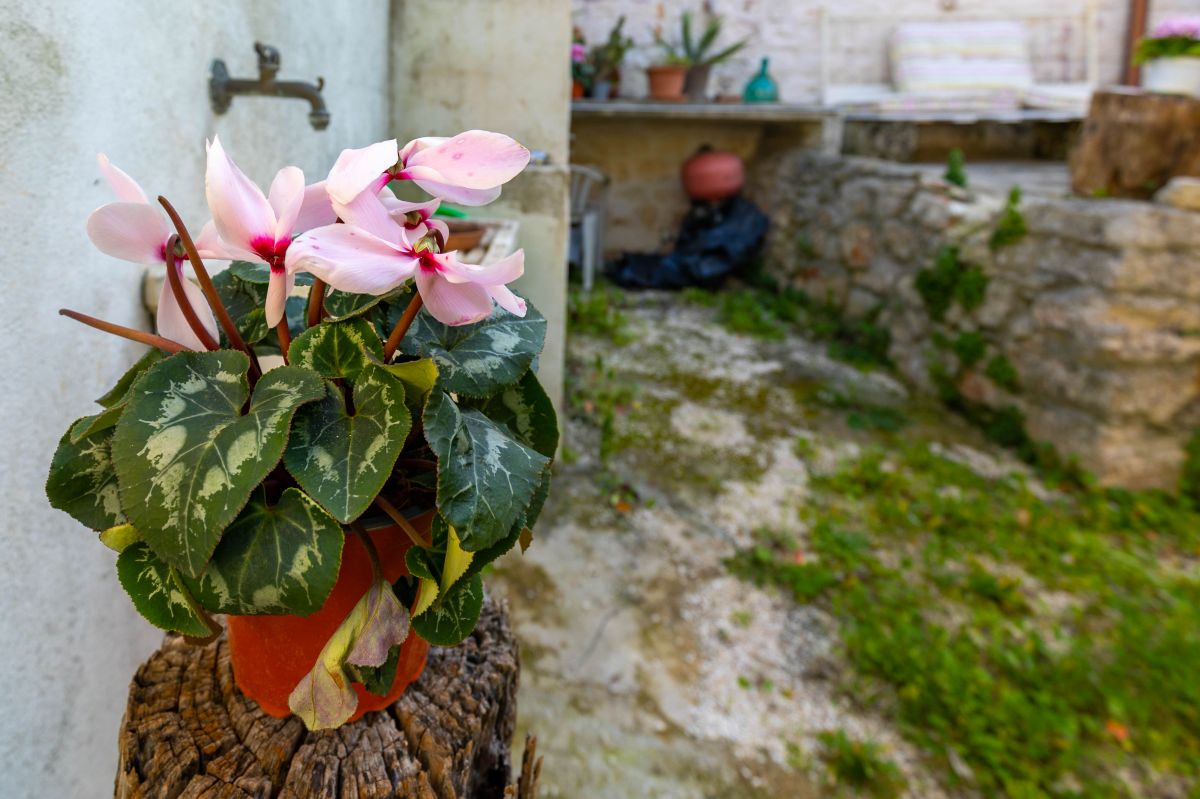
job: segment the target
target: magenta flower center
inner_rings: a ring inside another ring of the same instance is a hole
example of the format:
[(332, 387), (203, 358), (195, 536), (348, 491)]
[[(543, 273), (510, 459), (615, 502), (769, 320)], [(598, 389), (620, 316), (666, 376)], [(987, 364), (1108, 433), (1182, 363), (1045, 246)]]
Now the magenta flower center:
[(251, 248), (265, 262), (269, 265), (272, 271), (284, 271), (284, 258), (291, 241), (290, 237), (279, 240), (269, 237), (261, 236), (251, 240)]

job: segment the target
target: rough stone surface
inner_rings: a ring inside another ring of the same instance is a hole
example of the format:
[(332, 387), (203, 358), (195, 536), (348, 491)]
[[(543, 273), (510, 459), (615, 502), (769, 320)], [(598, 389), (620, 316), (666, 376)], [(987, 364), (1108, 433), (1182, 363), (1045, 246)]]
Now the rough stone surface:
[[(925, 392), (935, 388), (929, 374), (931, 358), (948, 358), (946, 343), (965, 333), (981, 333), (987, 344), (986, 359), (1003, 354), (1017, 371), (1019, 390), (1005, 391), (983, 378), (983, 361), (958, 384), (976, 402), (1021, 410), (1033, 435), (1076, 457), (1104, 483), (1140, 487), (1174, 487), (1183, 461), (1183, 445), (1196, 428), (1193, 410), (1200, 399), (1200, 226), (1194, 213), (1174, 207), (1200, 198), (1199, 184), (1179, 182), (1164, 190), (1171, 203), (1064, 198), (1049, 181), (1034, 179), (1019, 208), (1028, 231), (1022, 240), (994, 252), (988, 243), (1003, 207), (1005, 188), (1033, 172), (1011, 169), (1005, 185), (994, 172), (978, 181), (986, 188), (967, 191), (945, 184), (934, 170), (860, 158), (836, 158), (813, 153), (791, 153), (764, 164), (751, 184), (761, 205), (775, 209), (767, 265), (779, 278), (818, 297), (831, 297), (853, 318), (883, 307), (877, 321), (892, 332), (892, 357), (907, 382)], [(930, 268), (940, 247), (957, 245), (962, 262), (981, 268), (988, 281), (982, 305), (968, 311), (955, 303), (941, 322), (933, 321), (914, 282), (920, 270)]]
[(298, 718), (271, 718), (236, 688), (224, 635), (204, 647), (190, 645), (177, 636), (168, 636), (161, 649), (138, 670), (131, 687), (119, 741), (120, 760), (114, 793), (118, 799), (183, 796), (198, 799), (254, 799), (276, 795), (282, 799), (333, 799), (337, 797), (428, 799), (500, 799), (510, 780), (510, 746), (515, 723), (518, 674), (517, 647), (502, 604), (489, 600), (474, 633), (459, 647), (431, 650), (424, 673), (388, 711), (374, 712), (336, 730), (307, 732)]
[(1154, 196), (1154, 202), (1185, 210), (1200, 211), (1200, 178), (1180, 176), (1173, 178), (1161, 189)]

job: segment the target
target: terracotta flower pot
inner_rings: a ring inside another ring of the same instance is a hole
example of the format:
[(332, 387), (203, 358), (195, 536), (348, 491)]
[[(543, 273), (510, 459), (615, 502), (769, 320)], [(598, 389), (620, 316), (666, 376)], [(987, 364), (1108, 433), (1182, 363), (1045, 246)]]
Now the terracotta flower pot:
[(656, 65), (647, 68), (647, 73), (649, 84), (649, 96), (654, 100), (679, 101), (684, 98), (683, 90), (688, 68), (680, 65)]
[[(373, 579), (369, 558), (357, 536), (347, 534), (338, 579), (323, 607), (311, 616), (227, 616), (227, 631), (235, 680), (242, 693), (254, 700), (270, 715), (283, 718), (291, 715), (287, 699), (295, 686), (312, 668), (329, 638), (368, 589)], [(393, 687), (385, 697), (371, 694), (359, 683), (352, 684), (359, 697), (358, 707), (350, 722), (367, 712), (382, 709), (394, 703), (423, 670), (429, 644), (411, 631), (403, 645)], [(391, 582), (407, 574), (405, 554), (411, 544), (406, 534), (397, 526), (388, 526), (369, 532), (378, 550), (385, 577)], [(428, 533), (433, 516), (432, 512), (412, 520), (418, 530)]]
[(740, 193), (745, 181), (745, 174), (743, 162), (737, 155), (729, 151), (717, 150), (705, 145), (683, 163), (681, 170), (681, 179), (685, 191), (691, 199), (712, 202), (726, 199)]
[(459, 251), (466, 252), (474, 249), (481, 243), (485, 230), (484, 226), (478, 223), (467, 220), (455, 219), (447, 219), (446, 222), (449, 233), (444, 250), (449, 251)]
[(572, 99), (579, 99), (585, 97), (585, 87), (582, 81), (577, 80), (573, 80), (572, 85), (572, 93), (571, 95)]

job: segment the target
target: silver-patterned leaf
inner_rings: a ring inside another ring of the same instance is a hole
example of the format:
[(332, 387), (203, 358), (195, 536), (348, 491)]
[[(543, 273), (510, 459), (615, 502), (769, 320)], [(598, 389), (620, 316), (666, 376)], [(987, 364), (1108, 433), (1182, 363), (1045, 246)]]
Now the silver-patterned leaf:
[(352, 387), (353, 411), (348, 410), (341, 386), (326, 382), (326, 392), (321, 401), (301, 409), (293, 423), (291, 438), (284, 456), (285, 466), (305, 491), (344, 524), (354, 520), (368, 508), (390, 475), (411, 428), (411, 418), (406, 402), (405, 384), (381, 367), (369, 363), (357, 376)]
[(186, 589), (172, 570), (144, 542), (135, 542), (124, 549), (117, 558), (118, 579), (141, 615), (154, 625), (162, 629), (199, 637), (208, 636), (210, 630), (194, 609)]
[(46, 493), (52, 507), (66, 512), (82, 524), (94, 530), (102, 530), (124, 523), (126, 518), (121, 509), (116, 473), (113, 466), (111, 445), (114, 432), (110, 427), (73, 441), (71, 430), (91, 417), (86, 417), (73, 424), (71, 429), (61, 439), (52, 460), (46, 487)]
[(345, 378), (353, 381), (372, 359), (382, 360), (382, 344), (372, 324), (356, 318), (336, 323), (323, 323), (308, 329), (291, 343), (288, 360), (292, 365), (308, 368), (327, 378)]
[(184, 582), (205, 608), (216, 612), (240, 615), (280, 614), (309, 615), (321, 608), (336, 582), (340, 566), (344, 535), (340, 524), (310, 498), (296, 488), (286, 488), (275, 505), (268, 504), (264, 492), (259, 490), (226, 531), (199, 581), (184, 577)]
[(549, 458), (554, 458), (558, 446), (559, 432), (556, 413), (553, 404), (531, 369), (516, 383), (510, 385), (477, 405), (484, 414), (494, 421), (507, 427), (518, 440)]
[(440, 595), (434, 603), (422, 613), (412, 618), (412, 629), (425, 640), (436, 646), (454, 646), (470, 635), (478, 622), (483, 602), (483, 587), (481, 575), (476, 573), (455, 583), (445, 594)]
[(542, 348), (546, 331), (546, 319), (530, 304), (525, 317), (517, 317), (498, 307), (488, 319), (470, 325), (450, 326), (440, 323), (424, 310), (419, 313), (400, 346), (405, 354), (432, 358), (438, 367), (439, 386), (449, 392), (476, 397), (489, 396), (504, 386), (514, 383), (524, 374)]
[(238, 351), (221, 350), (201, 353), (180, 352), (152, 367), (138, 384), (138, 388), (116, 428), (112, 447), (123, 509), (157, 555), (189, 576), (200, 576), (227, 525), (237, 516), (255, 488), (280, 460), (290, 424), (295, 409), (324, 395), (324, 385), (318, 376), (307, 369), (285, 366), (267, 372), (258, 382), (250, 398), (247, 378), (248, 358)]
[(446, 521), (455, 527), (465, 550), (478, 552), (506, 537), (529, 504), (549, 462), (548, 458), (515, 439), (510, 431), (474, 409), (461, 410), (444, 391), (434, 390), (424, 411), (425, 436), (438, 461), (437, 507)]

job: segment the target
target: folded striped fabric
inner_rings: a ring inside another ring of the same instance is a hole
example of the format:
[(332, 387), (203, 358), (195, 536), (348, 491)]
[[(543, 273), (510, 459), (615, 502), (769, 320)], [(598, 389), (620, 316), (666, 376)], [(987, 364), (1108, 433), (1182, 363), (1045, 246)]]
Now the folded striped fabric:
[(960, 91), (995, 89), (1025, 89), (1033, 84), (1033, 75), (1025, 29), (1020, 23), (996, 21), (947, 21), (943, 22), (906, 23), (896, 26), (891, 39), (891, 61), (894, 84), (899, 92)]

